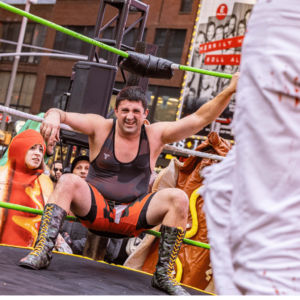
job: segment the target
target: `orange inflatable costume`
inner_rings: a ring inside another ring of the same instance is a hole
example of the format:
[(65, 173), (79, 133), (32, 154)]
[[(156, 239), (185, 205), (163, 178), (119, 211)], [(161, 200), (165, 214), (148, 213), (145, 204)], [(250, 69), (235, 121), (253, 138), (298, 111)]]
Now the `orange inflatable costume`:
[[(44, 165), (43, 161), (37, 169), (32, 170), (27, 167), (25, 163), (25, 158), (28, 151), (34, 144), (40, 144), (43, 146), (45, 155), (46, 146), (42, 137), (36, 130), (29, 129), (16, 136), (12, 141), (8, 149), (8, 160), (6, 164), (0, 168), (0, 201), (16, 204), (38, 209), (43, 209), (45, 202), (50, 195), (53, 189), (52, 181), (46, 176), (41, 174), (44, 172)], [(5, 244), (19, 246), (30, 247), (34, 246), (38, 233), (41, 217), (33, 214), (21, 212), (9, 209), (0, 208), (0, 243)]]
[[(212, 270), (210, 262), (210, 254), (209, 250), (192, 246), (185, 244), (183, 244), (178, 256), (183, 268), (181, 283), (201, 289), (207, 289), (212, 277)], [(192, 193), (201, 186), (203, 185), (202, 170), (206, 167), (218, 162), (212, 159), (190, 156), (180, 168), (176, 186), (186, 192), (189, 198), (191, 198)], [(232, 146), (214, 132), (212, 132), (208, 135), (208, 139), (198, 146), (195, 150), (207, 153), (220, 155), (225, 157)], [(206, 217), (202, 209), (204, 202), (202, 196), (198, 195), (196, 202), (196, 210), (198, 222), (198, 228), (195, 234), (190, 239), (201, 242), (209, 243), (207, 235)], [(159, 241), (158, 238), (153, 245), (143, 265), (142, 271), (152, 273), (155, 271), (155, 267), (158, 256), (158, 245)], [(191, 212), (189, 211), (188, 219), (187, 236), (193, 223)]]

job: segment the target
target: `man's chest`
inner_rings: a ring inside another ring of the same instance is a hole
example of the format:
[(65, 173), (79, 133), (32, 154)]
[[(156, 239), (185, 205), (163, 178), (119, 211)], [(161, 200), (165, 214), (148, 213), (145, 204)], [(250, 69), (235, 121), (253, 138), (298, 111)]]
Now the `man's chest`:
[(139, 138), (135, 140), (130, 141), (124, 140), (120, 138), (116, 138), (114, 144), (114, 151), (115, 157), (119, 162), (126, 163), (133, 161), (137, 156), (139, 154), (140, 146), (140, 140)]

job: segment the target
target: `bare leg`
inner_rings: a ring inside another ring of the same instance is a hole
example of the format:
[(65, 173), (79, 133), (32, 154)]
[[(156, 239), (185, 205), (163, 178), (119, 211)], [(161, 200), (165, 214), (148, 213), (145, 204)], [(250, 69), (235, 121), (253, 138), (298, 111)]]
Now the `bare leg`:
[(90, 210), (91, 206), (91, 195), (89, 187), (85, 180), (76, 175), (72, 174), (64, 174), (59, 180), (55, 188), (48, 201), (48, 203), (53, 203), (57, 205), (63, 209), (67, 212), (70, 212), (70, 210), (75, 214), (81, 216), (86, 216)]
[(164, 224), (161, 228), (161, 237), (158, 252), (159, 255), (155, 273), (153, 274), (152, 281), (152, 286), (162, 290), (171, 295), (189, 295), (182, 287), (178, 285), (176, 281), (173, 277), (172, 272), (177, 257), (184, 237), (187, 220), (189, 200), (187, 194), (182, 190), (174, 188), (169, 188), (160, 191), (155, 194), (149, 205), (146, 216), (148, 224)]
[(162, 224), (166, 226), (173, 227), (181, 227), (185, 230), (187, 222), (188, 210), (189, 204), (189, 200), (187, 194), (183, 191), (179, 189), (175, 188), (168, 188), (157, 192), (152, 199), (149, 205), (146, 216), (148, 224), (153, 225)]
[(48, 268), (50, 265), (52, 257), (52, 251), (54, 247), (60, 230), (67, 214), (71, 209), (76, 215), (83, 216), (87, 215), (91, 207), (91, 197), (90, 190), (87, 183), (77, 175), (71, 174), (67, 174), (62, 176), (57, 184), (55, 189), (44, 208), (44, 211), (40, 226), (39, 233), (34, 250), (30, 252), (27, 256), (20, 261), (19, 265), (23, 267), (34, 269)]

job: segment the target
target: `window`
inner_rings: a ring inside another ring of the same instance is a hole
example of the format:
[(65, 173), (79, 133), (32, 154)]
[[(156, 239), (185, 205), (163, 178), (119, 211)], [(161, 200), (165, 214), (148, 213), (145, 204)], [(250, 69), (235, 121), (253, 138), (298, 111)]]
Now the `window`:
[[(67, 52), (71, 53), (84, 55), (88, 55), (91, 46), (90, 44), (83, 41), (70, 36), (58, 31), (57, 32), (55, 38), (53, 49)], [(87, 36), (91, 38), (94, 38), (94, 26), (67, 26), (65, 27), (82, 35), (83, 35)]]
[(151, 122), (170, 121), (175, 121), (177, 112), (181, 88), (176, 88), (157, 86), (158, 87), (149, 86), (148, 91), (152, 92), (152, 98), (153, 100), (152, 105), (148, 105), (151, 113), (150, 115), (154, 117), (148, 120)]
[[(10, 104), (10, 107), (20, 111), (23, 111), (29, 113), (33, 96), (36, 80), (36, 74), (17, 73), (16, 76)], [(9, 83), (10, 76), (11, 72), (0, 72), (0, 83), (1, 81), (0, 90), (0, 105), (5, 103), (7, 91)]]
[[(136, 40), (138, 32), (138, 28), (132, 28), (123, 38), (123, 39), (122, 43), (130, 47), (135, 47), (135, 45), (134, 41)], [(112, 39), (113, 35), (113, 31), (114, 27), (108, 27), (103, 33), (101, 38), (106, 39)], [(108, 55), (108, 51), (101, 49), (100, 49), (98, 54), (99, 56), (100, 57), (106, 60), (107, 60)], [(147, 33), (147, 27), (146, 29), (145, 27), (143, 36), (142, 41), (145, 42)]]
[(63, 110), (65, 109), (66, 99), (66, 97), (62, 96), (61, 98), (62, 93), (68, 92), (70, 83), (70, 79), (69, 77), (47, 76), (45, 85), (44, 92), (40, 109), (40, 112), (45, 112), (51, 108), (59, 108)]
[(180, 12), (186, 13), (190, 13), (192, 9), (193, 4), (193, 0), (182, 0), (181, 3)]
[[(46, 31), (47, 27), (40, 24), (34, 23), (28, 23), (26, 27), (23, 44), (26, 44), (41, 47), (43, 46), (45, 39)], [(14, 42), (18, 41), (21, 25), (20, 23), (0, 23), (0, 39)], [(17, 45), (5, 43), (3, 40), (0, 44), (0, 53), (15, 53)], [(39, 63), (40, 59), (40, 56), (20, 56), (20, 62)], [(39, 52), (42, 51), (37, 49), (26, 47), (22, 47), (22, 52)], [(0, 60), (5, 61), (14, 61), (13, 55), (8, 57), (4, 57), (0, 58)]]
[(160, 57), (165, 58), (175, 63), (180, 63), (183, 50), (184, 42), (185, 42), (186, 30), (160, 29), (156, 29), (155, 40), (154, 44), (158, 46), (157, 57)]

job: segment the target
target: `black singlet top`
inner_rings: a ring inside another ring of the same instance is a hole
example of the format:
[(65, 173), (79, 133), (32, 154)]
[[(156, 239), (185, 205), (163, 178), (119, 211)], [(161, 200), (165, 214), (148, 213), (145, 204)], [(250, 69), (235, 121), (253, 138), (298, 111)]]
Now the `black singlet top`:
[(117, 160), (114, 149), (115, 132), (116, 120), (114, 120), (112, 129), (104, 143), (97, 157), (91, 162), (86, 180), (89, 183), (97, 189), (102, 194), (105, 199), (123, 203), (129, 203), (135, 200), (140, 196), (147, 193), (151, 174), (150, 163), (150, 150), (149, 143), (145, 128), (142, 124), (139, 147), (137, 155), (133, 161), (128, 163), (122, 163)]

